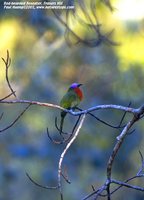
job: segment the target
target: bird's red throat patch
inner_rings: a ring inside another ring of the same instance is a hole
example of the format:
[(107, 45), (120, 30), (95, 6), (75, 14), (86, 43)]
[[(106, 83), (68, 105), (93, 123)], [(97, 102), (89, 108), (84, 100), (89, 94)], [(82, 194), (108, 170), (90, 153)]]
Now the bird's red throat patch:
[(83, 94), (81, 90), (77, 87), (78, 88), (74, 88), (74, 90), (78, 96), (81, 101), (83, 98)]

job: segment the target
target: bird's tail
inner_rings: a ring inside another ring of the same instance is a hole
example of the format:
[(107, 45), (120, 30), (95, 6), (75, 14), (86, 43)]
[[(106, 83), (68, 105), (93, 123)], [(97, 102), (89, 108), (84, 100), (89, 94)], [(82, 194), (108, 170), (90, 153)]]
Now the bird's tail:
[(60, 134), (62, 134), (64, 121), (65, 117), (67, 113), (63, 111), (62, 110), (61, 115), (60, 128)]

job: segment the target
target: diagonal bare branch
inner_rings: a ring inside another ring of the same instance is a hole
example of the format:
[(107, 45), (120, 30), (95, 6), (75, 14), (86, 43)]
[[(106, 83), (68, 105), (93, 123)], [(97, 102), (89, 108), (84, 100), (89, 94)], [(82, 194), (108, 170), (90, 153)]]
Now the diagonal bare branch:
[(13, 95), (15, 92), (15, 90), (13, 94), (13, 92), (6, 96), (1, 99), (0, 100), (1, 101), (2, 101)]
[(1, 120), (4, 114), (3, 112), (0, 116), (0, 120)]
[(112, 183), (118, 184), (118, 185), (127, 187), (133, 189), (141, 191), (144, 191), (144, 188), (142, 187), (137, 186), (133, 185), (123, 182), (116, 180), (112, 179), (111, 182)]
[(20, 118), (28, 109), (31, 105), (30, 103), (17, 117), (11, 124), (4, 128), (0, 130), (0, 133), (5, 131), (12, 127)]

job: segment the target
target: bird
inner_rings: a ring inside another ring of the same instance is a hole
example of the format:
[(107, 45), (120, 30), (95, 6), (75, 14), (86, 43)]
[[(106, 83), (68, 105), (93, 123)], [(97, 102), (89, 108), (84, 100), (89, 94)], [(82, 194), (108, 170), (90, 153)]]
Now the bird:
[[(74, 110), (79, 104), (82, 101), (83, 97), (83, 93), (81, 89), (80, 90), (80, 86), (84, 85), (80, 83), (72, 83), (66, 93), (63, 97), (60, 102), (60, 106), (66, 109), (71, 110), (71, 109)], [(60, 134), (62, 133), (63, 125), (65, 117), (67, 113), (68, 112), (62, 111), (61, 110), (61, 114), (60, 129)]]

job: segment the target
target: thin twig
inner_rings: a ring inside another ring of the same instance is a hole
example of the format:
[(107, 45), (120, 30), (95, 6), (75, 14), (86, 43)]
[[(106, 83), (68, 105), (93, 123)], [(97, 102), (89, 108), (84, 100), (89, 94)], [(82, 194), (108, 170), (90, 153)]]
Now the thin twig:
[(66, 138), (65, 138), (61, 136), (62, 138), (61, 142), (60, 140), (57, 140), (53, 139), (50, 135), (50, 133), (47, 127), (47, 135), (50, 140), (55, 144), (59, 144), (57, 145), (63, 144), (69, 141), (73, 135), (73, 133), (67, 133), (68, 137)]
[(62, 176), (67, 183), (71, 184), (70, 180), (62, 173), (61, 174)]
[(73, 128), (72, 133), (73, 134), (80, 120), (81, 116), (82, 115), (79, 115), (77, 120)]
[(29, 174), (26, 172), (26, 174), (30, 181), (37, 186), (42, 188), (45, 189), (58, 189), (58, 186), (45, 186), (40, 184), (31, 178)]
[(20, 118), (27, 110), (31, 105), (30, 103), (17, 117), (11, 124), (4, 128), (0, 130), (0, 132), (3, 132), (7, 130), (13, 126)]
[(13, 95), (15, 92), (16, 91), (13, 92), (1, 99), (0, 100), (1, 101), (2, 101)]
[(142, 154), (140, 150), (139, 152), (141, 159), (141, 167), (137, 174), (137, 175), (141, 175), (144, 169), (144, 159)]
[(9, 73), (8, 75), (9, 70), (8, 72), (11, 62), (11, 59), (9, 55), (9, 51), (7, 49), (7, 58), (6, 59), (2, 58), (3, 62), (5, 63), (6, 71), (6, 80), (9, 88), (14, 96), (16, 97), (16, 95), (10, 83), (9, 78)]
[[(100, 187), (100, 188), (96, 190), (92, 188), (93, 190), (93, 192), (84, 197), (82, 200), (86, 200), (98, 193), (101, 189), (103, 187)], [(98, 195), (101, 196), (101, 194)], [(106, 189), (106, 188), (105, 187), (105, 189)]]
[[(144, 176), (144, 174), (140, 174), (142, 175), (136, 175), (122, 182), (122, 181), (120, 182), (124, 183), (128, 183), (128, 182), (137, 178), (143, 178)], [(93, 190), (93, 192), (85, 197), (83, 200), (84, 200), (88, 199), (96, 194), (97, 194), (97, 193), (100, 189), (96, 190)], [(113, 194), (121, 188), (125, 186), (125, 185), (122, 184), (119, 186), (110, 193), (111, 196)], [(107, 194), (99, 194), (99, 196), (103, 197), (107, 197), (109, 195)], [(113, 183), (114, 182), (110, 181), (109, 184)]]
[[(116, 126), (112, 125), (105, 121), (99, 118), (95, 115), (92, 113), (88, 112), (87, 114), (91, 116), (97, 120), (105, 125), (115, 129), (123, 128), (125, 126), (119, 126), (121, 125)], [(79, 111), (83, 111), (83, 110), (77, 107), (77, 108)]]
[[(119, 124), (119, 126), (120, 128), (122, 124), (127, 113), (126, 110), (123, 115)], [(129, 108), (131, 104), (131, 101), (128, 105)]]
[(3, 112), (0, 116), (0, 120), (1, 120), (4, 114)]
[(112, 179), (111, 182), (112, 183), (113, 183), (123, 186), (133, 189), (141, 191), (144, 191), (144, 188), (142, 187), (137, 186), (126, 183), (116, 180)]
[[(131, 181), (132, 180), (136, 179), (137, 178), (143, 178), (144, 176), (144, 175), (137, 175), (135, 176), (134, 176), (124, 181), (123, 182), (123, 183), (127, 183)], [(113, 194), (121, 188), (124, 186), (122, 185), (121, 185), (115, 189), (111, 192), (111, 196)], [(107, 195), (102, 195), (105, 196)]]
[[(77, 120), (75, 124), (74, 125), (73, 130), (72, 128), (72, 133), (67, 133), (62, 131), (64, 130), (62, 130), (58, 127), (57, 120), (57, 116), (55, 119), (55, 126), (57, 130), (62, 134), (59, 135), (66, 134), (64, 135), (69, 135), (70, 137), (69, 138), (72, 136), (79, 122), (81, 115), (79, 115)], [(64, 138), (63, 137), (63, 139), (64, 139)]]
[(64, 139), (61, 140), (63, 141), (58, 141), (52, 138), (50, 135), (48, 128), (47, 129), (47, 135), (49, 139), (50, 139), (52, 143), (57, 144), (63, 144), (64, 143)]
[[(99, 190), (94, 197), (94, 200), (97, 200), (100, 195), (103, 191), (107, 189), (107, 186), (104, 184)], [(88, 199), (86, 198), (84, 199), (82, 200), (84, 200)]]
[(95, 192), (95, 188), (92, 184), (91, 186), (93, 191)]

